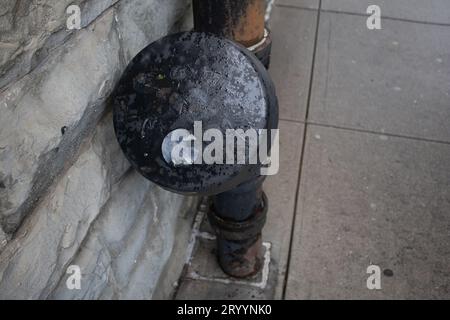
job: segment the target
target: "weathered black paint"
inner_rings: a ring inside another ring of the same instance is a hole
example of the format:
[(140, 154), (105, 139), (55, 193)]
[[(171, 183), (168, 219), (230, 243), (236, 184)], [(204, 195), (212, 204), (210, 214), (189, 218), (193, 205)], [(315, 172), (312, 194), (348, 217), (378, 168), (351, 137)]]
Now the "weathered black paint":
[[(226, 273), (236, 277), (245, 277), (256, 273), (262, 265), (262, 248), (261, 231), (264, 225), (268, 204), (267, 200), (263, 195), (262, 187), (263, 177), (255, 178), (231, 190), (216, 195), (213, 200), (213, 207), (209, 215), (209, 219), (216, 232), (219, 264)], [(194, 8), (194, 28), (198, 31), (211, 32), (220, 36), (228, 38), (245, 45), (262, 63), (268, 70), (270, 62), (270, 55), (272, 43), (269, 30), (264, 34), (264, 0), (193, 0)], [(264, 210), (260, 209), (264, 198)]]
[(218, 257), (220, 266), (226, 273), (236, 277), (246, 277), (254, 274), (258, 272), (263, 263), (263, 258), (261, 234), (262, 229), (266, 221), (268, 206), (268, 201), (262, 190), (263, 177), (244, 184), (228, 192), (226, 192), (215, 197), (213, 206), (208, 215), (209, 220), (217, 236)]
[[(264, 198), (262, 188), (263, 177), (255, 177), (249, 181), (231, 190), (216, 195), (213, 199), (213, 207), (209, 215), (209, 219), (215, 230), (217, 235), (218, 255), (219, 263), (225, 272), (236, 277), (245, 277), (256, 273), (262, 265), (262, 248), (261, 231), (264, 225), (268, 202), (264, 200), (264, 210), (260, 209)], [(194, 14), (194, 27), (196, 31), (210, 32), (220, 36), (225, 37), (248, 47), (251, 51), (262, 63), (268, 70), (270, 62), (271, 45), (270, 30), (265, 34), (264, 22), (265, 0), (193, 0)]]
[(278, 106), (274, 86), (265, 68), (249, 51), (234, 42), (209, 34), (188, 32), (168, 36), (149, 45), (132, 60), (119, 83), (114, 98), (114, 125), (119, 144), (130, 162), (144, 177), (169, 190), (180, 193), (215, 194), (229, 190), (236, 186), (259, 176), (260, 165), (208, 165), (172, 166), (164, 160), (161, 150), (162, 141), (171, 130), (182, 128), (192, 131), (194, 121), (203, 121), (203, 131), (213, 127), (224, 131), (227, 129), (276, 129), (278, 124)]

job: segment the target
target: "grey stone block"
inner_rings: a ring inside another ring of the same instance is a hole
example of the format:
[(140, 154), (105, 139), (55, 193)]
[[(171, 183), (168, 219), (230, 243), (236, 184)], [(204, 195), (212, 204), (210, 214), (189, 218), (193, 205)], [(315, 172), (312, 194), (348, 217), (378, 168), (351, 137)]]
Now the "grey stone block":
[[(187, 2), (174, 0), (163, 3), (143, 1), (121, 1), (119, 9), (110, 8), (86, 28), (79, 31), (67, 42), (53, 51), (47, 58), (46, 62), (18, 81), (10, 85), (0, 96), (0, 107), (2, 111), (0, 122), (0, 181), (6, 187), (0, 189), (0, 220), (5, 232), (12, 233), (45, 193), (55, 178), (75, 157), (81, 143), (93, 130), (98, 119), (106, 108), (105, 100), (110, 94), (123, 69), (130, 59), (147, 44), (168, 32), (181, 14)], [(67, 128), (63, 136), (61, 128)]]
[[(191, 224), (191, 210), (196, 204), (196, 198), (185, 198), (162, 190), (131, 171), (116, 141), (112, 124), (112, 116), (106, 101), (126, 64), (144, 46), (169, 32), (185, 11), (187, 0), (158, 1), (78, 1), (82, 9), (82, 30), (68, 33), (64, 30), (66, 1), (21, 2), (15, 8), (1, 7), (0, 27), (11, 15), (28, 23), (23, 32), (12, 28), (0, 35), (0, 43), (10, 36), (25, 42), (32, 40), (21, 56), (13, 57), (2, 51), (0, 68), (8, 68), (8, 62), (18, 66), (19, 73), (10, 73), (1, 80), (8, 84), (0, 94), (0, 225), (0, 298), (5, 299), (126, 299), (130, 298), (149, 299), (155, 296), (168, 298), (172, 283), (178, 278), (182, 268)], [(65, 285), (67, 267), (72, 264), (80, 265), (82, 272), (82, 290), (70, 291)], [(32, 33), (32, 23), (40, 32)], [(33, 61), (26, 60), (33, 55)]]
[(127, 63), (140, 51), (146, 46), (152, 42), (166, 35), (172, 28), (182, 17), (188, 7), (189, 0), (152, 0), (149, 4), (149, 0), (140, 0), (122, 1), (118, 4), (116, 17), (117, 21), (117, 28), (119, 36), (122, 41), (122, 46), (125, 59)]
[(0, 89), (9, 83), (16, 80), (30, 72), (41, 63), (45, 61), (50, 52), (64, 43), (74, 32), (66, 29), (66, 22), (69, 16), (66, 12), (66, 8), (70, 5), (79, 5), (81, 12), (81, 27), (84, 28), (97, 18), (109, 7), (119, 0), (78, 0), (74, 1), (64, 0), (45, 0), (40, 2), (26, 1), (19, 2), (7, 1), (2, 7), (2, 13), (0, 17), (0, 47), (1, 51), (0, 58)]
[[(66, 285), (67, 275), (63, 276), (49, 298), (56, 299), (151, 299), (155, 293), (159, 281), (166, 268), (176, 242), (182, 240), (183, 235), (188, 235), (193, 215), (184, 216), (186, 211), (191, 210), (194, 198), (190, 198), (190, 203), (183, 197), (163, 190), (146, 180), (138, 174), (132, 171), (118, 185), (93, 225), (92, 230), (86, 238), (85, 243), (71, 263), (80, 267), (84, 276), (81, 283), (81, 290), (68, 290)], [(185, 256), (180, 255), (177, 262), (179, 268), (171, 275), (165, 276), (175, 282), (182, 267), (181, 261), (185, 261)], [(180, 247), (175, 254), (185, 253), (189, 242), (185, 240)]]
[(1, 227), (0, 226), (0, 252), (4, 247), (5, 246), (6, 246), (8, 239), (8, 237), (6, 233), (5, 234)]
[[(87, 145), (77, 161), (40, 204), (36, 211), (24, 222), (16, 237), (11, 240), (0, 255), (0, 298), (5, 299), (125, 299), (129, 298), (150, 299), (153, 294), (174, 247), (176, 232), (184, 231), (179, 237), (189, 234), (192, 215), (185, 217), (185, 211), (191, 211), (195, 201), (162, 190), (132, 171), (123, 177), (129, 166), (114, 138), (111, 114), (102, 121), (92, 141)], [(69, 290), (66, 286), (66, 270), (69, 265), (79, 265), (82, 272), (82, 290)], [(187, 240), (184, 248), (179, 248), (177, 253), (186, 252)], [(172, 280), (176, 281), (177, 275), (171, 275)]]
[[(102, 157), (104, 154), (97, 152), (106, 146), (105, 141), (100, 139), (89, 144), (74, 165), (68, 170), (66, 174), (52, 189), (49, 196), (44, 199), (29, 218), (25, 220), (17, 235), (9, 242), (0, 255), (0, 298), (5, 299), (31, 299), (46, 298), (54, 288), (89, 231), (90, 226), (97, 216), (111, 195), (111, 189), (114, 182), (111, 178), (116, 168), (108, 167)], [(111, 125), (108, 120), (104, 126), (112, 133)], [(124, 157), (120, 155), (125, 163)], [(122, 168), (126, 170), (125, 164)]]
[[(35, 73), (23, 79), (3, 93), (0, 104), (2, 108), (2, 116), (0, 120), (0, 176), (6, 187), (0, 191), (1, 199), (0, 214), (8, 232), (14, 231), (31, 206), (34, 199), (43, 193), (51, 181), (44, 182), (46, 178), (61, 170), (68, 159), (64, 159), (67, 153), (62, 150), (57, 149), (62, 140), (81, 135), (84, 127), (80, 120), (88, 121), (101, 113), (105, 106), (102, 100), (108, 90), (112, 89), (118, 75), (117, 71), (121, 64), (119, 60), (119, 42), (116, 34), (111, 31), (114, 19), (113, 12), (109, 12), (96, 22), (95, 29), (81, 31), (73, 42), (60, 49), (59, 56), (55, 55)], [(78, 142), (70, 145), (75, 151), (82, 141), (77, 138)], [(90, 115), (88, 119), (82, 117), (85, 113)], [(68, 128), (62, 136), (62, 127)], [(45, 168), (57, 165), (50, 171)], [(31, 204), (22, 207), (26, 202)], [(59, 157), (64, 158), (58, 161)]]

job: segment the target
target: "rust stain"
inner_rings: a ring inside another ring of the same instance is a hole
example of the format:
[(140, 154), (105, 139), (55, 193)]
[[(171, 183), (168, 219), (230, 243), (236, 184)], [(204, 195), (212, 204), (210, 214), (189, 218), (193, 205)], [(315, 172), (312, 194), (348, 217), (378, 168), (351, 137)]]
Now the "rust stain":
[(265, 2), (262, 0), (249, 0), (246, 7), (243, 8), (243, 12), (236, 22), (233, 27), (233, 36), (235, 41), (240, 43), (248, 47), (256, 44), (262, 40), (264, 36), (265, 20)]
[(247, 47), (254, 45), (261, 41), (264, 37), (265, 21), (265, 14), (266, 4), (265, 0), (193, 0), (194, 20), (195, 30), (202, 32), (209, 32), (226, 37), (239, 43)]

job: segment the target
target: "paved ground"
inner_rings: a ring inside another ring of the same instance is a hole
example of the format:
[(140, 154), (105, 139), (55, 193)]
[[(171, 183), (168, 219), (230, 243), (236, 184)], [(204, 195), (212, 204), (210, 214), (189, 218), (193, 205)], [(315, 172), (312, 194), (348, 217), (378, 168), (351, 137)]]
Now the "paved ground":
[[(450, 298), (450, 1), (444, 0), (276, 0), (270, 23), (274, 40), (272, 74), (277, 86), (281, 112), (281, 172), (268, 180), (265, 187), (270, 200), (269, 220), (264, 231), (268, 267), (254, 279), (241, 282), (227, 278), (218, 268), (214, 255), (214, 240), (206, 223), (199, 214), (192, 259), (178, 289), (176, 298), (196, 299), (225, 298), (250, 299), (313, 299)], [(372, 4), (380, 5), (382, 12), (382, 30), (367, 30), (365, 11)], [(367, 269), (371, 264), (381, 267), (381, 290), (367, 290)]]

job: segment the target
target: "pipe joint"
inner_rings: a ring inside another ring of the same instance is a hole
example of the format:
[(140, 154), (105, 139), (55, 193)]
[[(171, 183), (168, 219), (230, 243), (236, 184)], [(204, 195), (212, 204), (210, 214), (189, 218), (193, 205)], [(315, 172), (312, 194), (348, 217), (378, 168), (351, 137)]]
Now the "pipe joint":
[(261, 232), (266, 221), (268, 206), (268, 199), (264, 192), (263, 194), (261, 203), (254, 211), (253, 215), (245, 221), (238, 221), (226, 220), (217, 215), (213, 205), (208, 214), (208, 218), (210, 223), (217, 235), (225, 239), (233, 241), (246, 240), (257, 237)]

